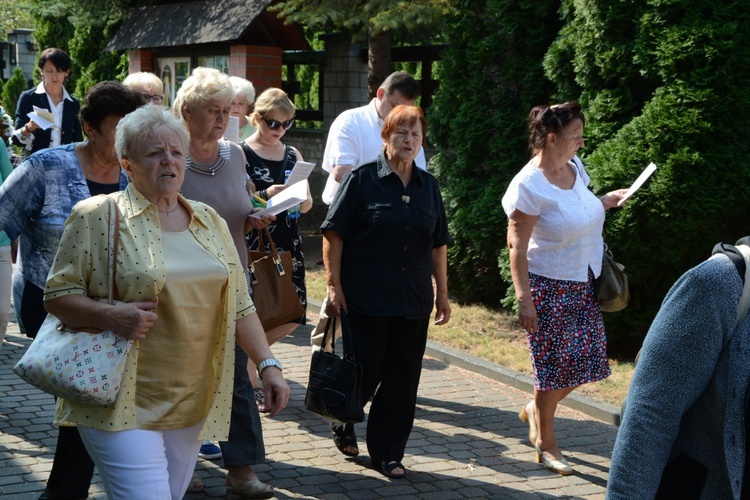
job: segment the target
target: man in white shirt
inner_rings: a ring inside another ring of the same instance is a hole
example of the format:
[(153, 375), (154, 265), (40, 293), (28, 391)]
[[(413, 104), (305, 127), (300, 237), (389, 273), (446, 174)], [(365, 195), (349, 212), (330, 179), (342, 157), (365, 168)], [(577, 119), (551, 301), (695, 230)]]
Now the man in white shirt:
[[(384, 120), (393, 108), (399, 105), (413, 105), (419, 94), (419, 85), (413, 77), (405, 72), (394, 72), (386, 78), (379, 88), (376, 97), (367, 105), (345, 111), (336, 118), (330, 128), (323, 157), (322, 167), (329, 175), (321, 198), (327, 205), (331, 204), (341, 179), (345, 173), (360, 165), (376, 160), (382, 149), (383, 141), (380, 135)], [(419, 168), (426, 169), (426, 160), (423, 147), (414, 161)]]
[[(335, 119), (330, 128), (323, 157), (322, 168), (329, 173), (322, 197), (325, 204), (331, 205), (342, 177), (349, 171), (359, 166), (376, 160), (383, 148), (381, 132), (385, 119), (392, 109), (399, 105), (414, 105), (420, 91), (418, 82), (408, 73), (400, 71), (389, 75), (380, 86), (374, 99), (367, 105), (344, 111)], [(314, 350), (319, 349), (328, 317), (325, 310), (328, 299), (326, 296), (321, 309), (319, 322), (311, 335), (311, 343)], [(415, 159), (416, 166), (426, 170), (426, 158), (422, 147)], [(340, 338), (340, 322), (337, 322), (332, 342), (327, 341), (327, 350), (330, 350), (336, 338)]]

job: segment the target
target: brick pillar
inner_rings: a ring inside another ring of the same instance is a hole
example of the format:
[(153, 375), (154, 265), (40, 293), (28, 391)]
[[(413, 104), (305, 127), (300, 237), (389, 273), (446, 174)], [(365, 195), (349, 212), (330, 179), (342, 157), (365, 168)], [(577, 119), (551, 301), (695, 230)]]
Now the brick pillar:
[(367, 60), (363, 61), (360, 55), (363, 47), (352, 43), (348, 37), (341, 35), (327, 35), (325, 39), (325, 45), (326, 63), (324, 85), (324, 129), (328, 130), (335, 117), (345, 110), (364, 105), (368, 102), (368, 90), (367, 79), (368, 73)]
[(129, 74), (140, 72), (154, 72), (154, 59), (152, 50), (148, 49), (131, 49), (129, 52), (129, 66), (128, 70)]
[(230, 49), (230, 75), (244, 78), (250, 81), (256, 89), (256, 96), (266, 89), (270, 87), (281, 87), (282, 79), (282, 49), (278, 47), (243, 45), (232, 45)]

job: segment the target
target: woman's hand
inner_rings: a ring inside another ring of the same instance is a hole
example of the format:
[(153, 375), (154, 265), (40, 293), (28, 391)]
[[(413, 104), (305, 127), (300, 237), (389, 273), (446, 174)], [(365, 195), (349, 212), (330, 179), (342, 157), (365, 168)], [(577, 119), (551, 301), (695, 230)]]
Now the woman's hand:
[(625, 189), (619, 189), (614, 191), (609, 192), (600, 198), (605, 210), (616, 207), (618, 203), (626, 193), (629, 190)]
[(276, 220), (276, 217), (273, 215), (270, 216), (266, 215), (259, 215), (256, 213), (264, 209), (259, 208), (255, 208), (247, 218), (245, 225), (245, 235), (254, 229), (258, 230), (266, 227)]
[(33, 119), (31, 119), (27, 122), (25, 126), (26, 130), (30, 133), (34, 133), (36, 130), (40, 128), (38, 124), (35, 123)]
[(348, 310), (343, 290), (340, 286), (328, 286), (328, 301), (326, 305), (326, 314), (330, 317), (339, 317), (341, 308), (348, 314)]
[(158, 317), (153, 311), (157, 305), (158, 301), (150, 301), (148, 302), (141, 302), (119, 303), (111, 307), (107, 321), (107, 329), (130, 340), (143, 340), (155, 323)]
[[(256, 313), (254, 312), (236, 321), (235, 340), (256, 366), (264, 359), (275, 358), (268, 344), (268, 339)], [(262, 371), (263, 388), (266, 404), (272, 409), (270, 415), (274, 416), (288, 404), (290, 390), (283, 378), (281, 370), (274, 366), (270, 366)]]
[(435, 302), (436, 311), (434, 325), (443, 325), (448, 323), (450, 319), (451, 314), (451, 310), (449, 302), (447, 295), (437, 295)]
[(271, 408), (270, 417), (273, 417), (288, 404), (290, 393), (290, 388), (283, 378), (281, 370), (273, 366), (271, 366), (263, 370), (262, 376), (263, 384), (262, 382), (266, 405)]
[(530, 333), (535, 333), (537, 329), (537, 313), (533, 302), (525, 300), (519, 300), (519, 322), (521, 327)]
[(79, 294), (70, 294), (45, 301), (45, 308), (65, 325), (65, 330), (70, 332), (83, 331), (92, 332), (111, 331), (129, 340), (143, 340), (153, 326), (158, 316), (153, 312), (159, 300), (140, 302), (117, 302), (112, 305), (105, 302), (95, 300), (85, 295)]
[(265, 189), (268, 199), (269, 199), (284, 190), (287, 186), (283, 184), (274, 184)]

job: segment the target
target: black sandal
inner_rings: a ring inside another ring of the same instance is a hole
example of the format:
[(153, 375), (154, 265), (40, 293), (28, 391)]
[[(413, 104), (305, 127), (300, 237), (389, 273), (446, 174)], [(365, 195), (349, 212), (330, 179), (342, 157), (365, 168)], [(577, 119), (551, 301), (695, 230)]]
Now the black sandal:
[[(359, 451), (353, 424), (347, 424), (340, 430), (339, 429), (332, 427), (333, 441), (339, 451), (345, 455), (351, 457), (358, 457)], [(355, 452), (350, 452), (345, 449), (352, 446), (358, 450)]]
[[(382, 472), (386, 477), (399, 479), (400, 478), (404, 478), (406, 474), (406, 469), (403, 464), (397, 461), (391, 461), (389, 462), (383, 461), (380, 462)], [(393, 471), (398, 468), (402, 469), (403, 473), (394, 473)]]

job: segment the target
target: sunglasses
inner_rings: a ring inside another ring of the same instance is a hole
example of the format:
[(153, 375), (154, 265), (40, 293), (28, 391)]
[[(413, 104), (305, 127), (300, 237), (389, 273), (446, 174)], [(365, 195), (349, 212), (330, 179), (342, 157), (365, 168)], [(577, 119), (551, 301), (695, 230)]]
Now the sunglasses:
[(284, 130), (291, 128), (294, 122), (294, 117), (290, 119), (285, 121), (272, 120), (274, 119), (270, 120), (266, 118), (261, 118), (267, 125), (269, 129), (273, 130), (277, 130), (283, 127)]

